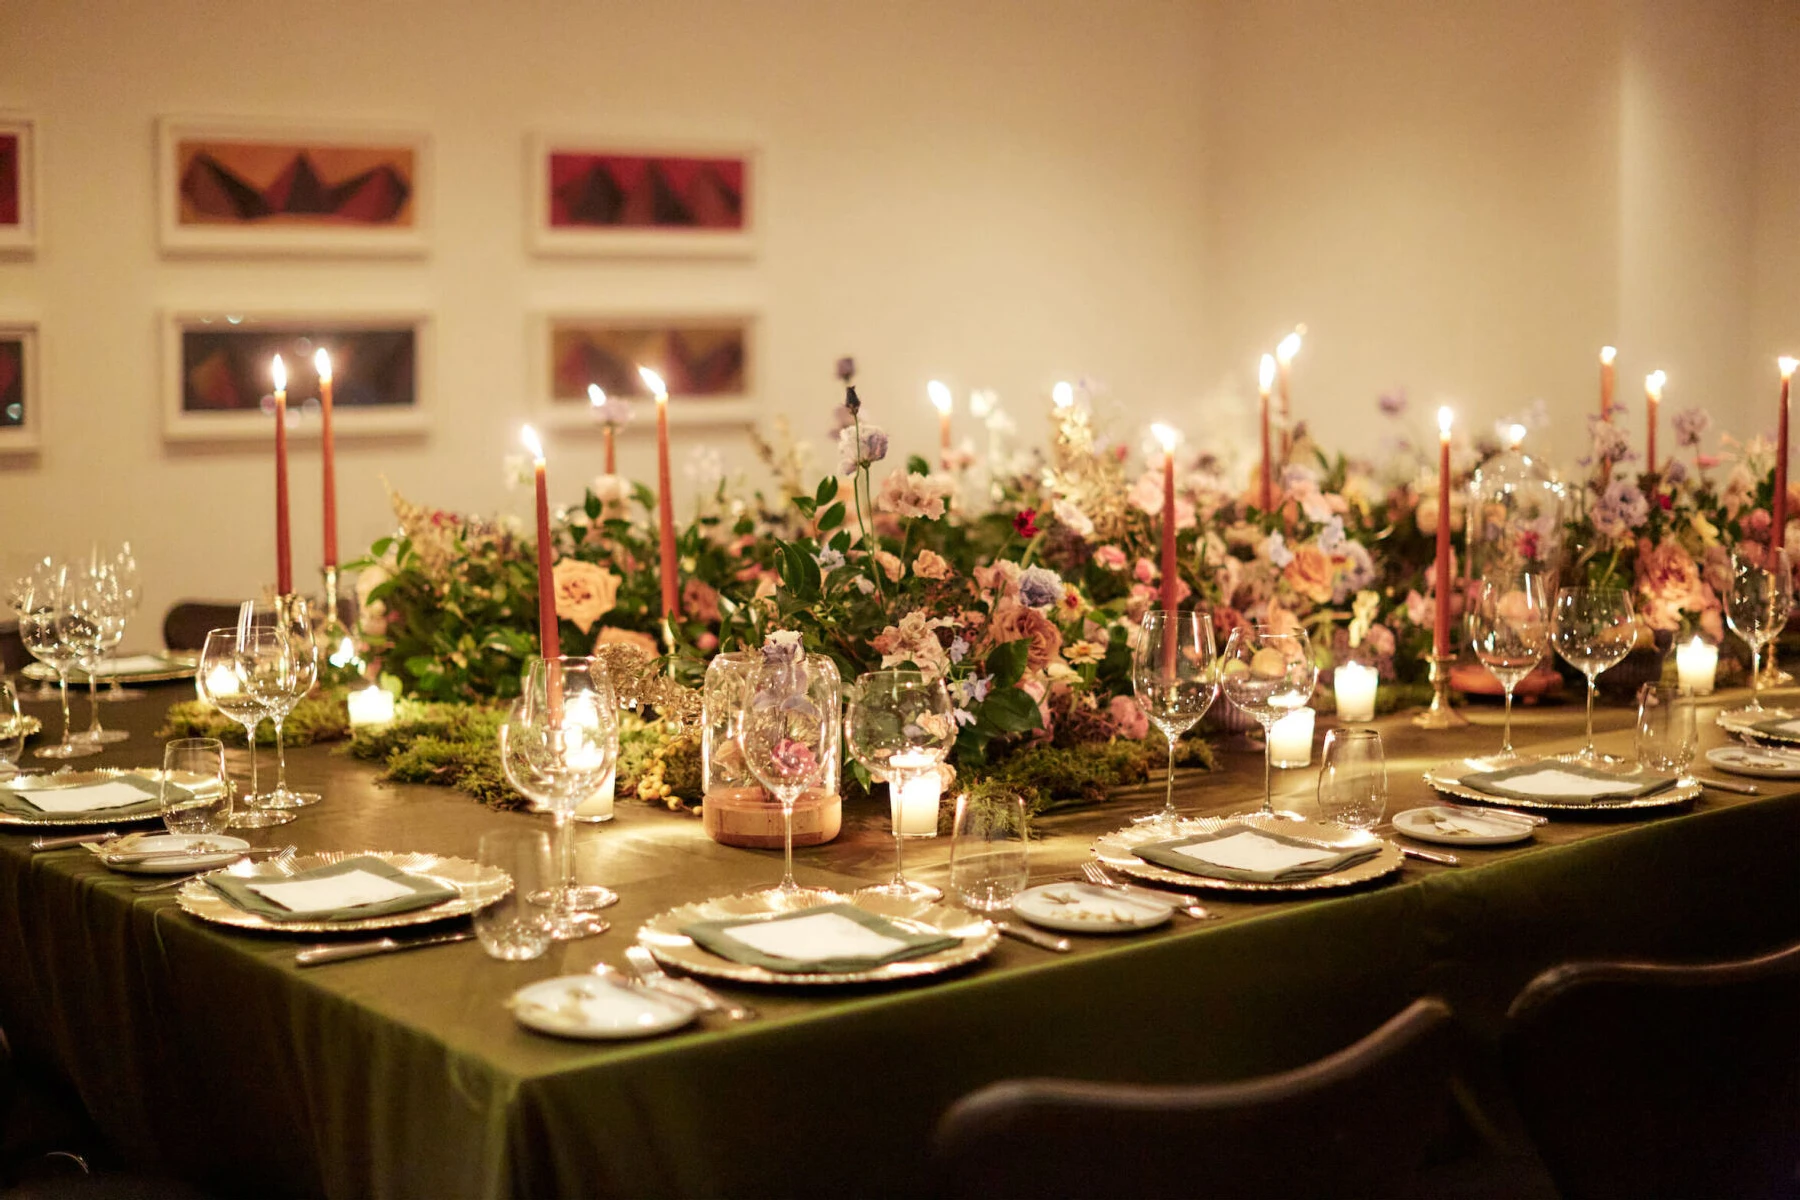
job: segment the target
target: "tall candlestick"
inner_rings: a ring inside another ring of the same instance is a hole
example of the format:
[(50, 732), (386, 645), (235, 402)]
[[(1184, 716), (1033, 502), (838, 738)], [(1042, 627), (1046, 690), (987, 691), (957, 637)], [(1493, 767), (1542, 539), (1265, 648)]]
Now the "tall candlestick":
[[(615, 427), (612, 421), (602, 420), (605, 474), (610, 476), (615, 474)], [(603, 412), (606, 404), (606, 396), (603, 390), (593, 383), (588, 388), (591, 410), (597, 413)]]
[(1600, 413), (1603, 420), (1609, 419), (1613, 405), (1615, 381), (1615, 362), (1617, 351), (1614, 346), (1603, 346), (1600, 351)]
[(933, 380), (928, 383), (928, 392), (931, 402), (939, 414), (940, 442), (940, 462), (947, 466), (951, 452), (951, 412), (953, 404), (953, 397), (948, 387), (939, 381)]
[(1177, 525), (1175, 491), (1174, 449), (1179, 439), (1179, 433), (1169, 425), (1157, 424), (1151, 428), (1164, 453), (1163, 469), (1164, 499), (1162, 516), (1160, 601), (1162, 609), (1172, 613), (1178, 610), (1180, 601), (1176, 543)]
[(1450, 562), (1451, 488), (1450, 444), (1453, 415), (1451, 408), (1440, 407), (1438, 417), (1440, 432), (1440, 470), (1438, 516), (1436, 532), (1434, 652), (1439, 658), (1450, 655), (1450, 599), (1451, 593)]
[(288, 479), (286, 377), (285, 364), (278, 354), (273, 359), (272, 372), (275, 389), (276, 525), (277, 573), (277, 594), (283, 596), (293, 594)]
[(1647, 427), (1646, 468), (1651, 473), (1658, 473), (1657, 439), (1658, 409), (1666, 380), (1666, 372), (1658, 370), (1648, 375), (1645, 382)]
[(1789, 442), (1790, 381), (1800, 361), (1783, 355), (1778, 361), (1781, 383), (1780, 390), (1771, 535), (1771, 547), (1781, 550), (1785, 544), (1785, 528), (1787, 516), (1787, 486), (1790, 449)]
[(338, 564), (337, 536), (337, 513), (335, 483), (335, 459), (333, 425), (333, 375), (331, 359), (326, 349), (322, 347), (315, 352), (314, 361), (320, 387), (323, 513), (323, 565), (329, 568)]
[(1290, 387), (1291, 365), (1302, 346), (1302, 328), (1298, 328), (1284, 337), (1278, 344), (1276, 351), (1278, 370), (1278, 393), (1282, 430), (1281, 440), (1282, 460), (1285, 465), (1292, 448), (1292, 425)]
[(676, 541), (674, 529), (667, 407), (669, 396), (662, 378), (655, 371), (639, 366), (640, 376), (655, 396), (657, 420), (659, 500), (659, 545), (661, 560), (661, 590), (662, 610), (666, 621), (680, 619)]
[(1259, 368), (1260, 415), (1261, 431), (1260, 498), (1259, 508), (1265, 514), (1271, 511), (1273, 500), (1272, 486), (1270, 408), (1271, 388), (1277, 365), (1272, 355), (1263, 354)]
[(559, 657), (561, 653), (558, 620), (556, 612), (550, 519), (547, 485), (547, 466), (541, 442), (532, 427), (528, 425), (522, 428), (521, 440), (534, 457), (539, 598), (540, 656), (546, 658)]

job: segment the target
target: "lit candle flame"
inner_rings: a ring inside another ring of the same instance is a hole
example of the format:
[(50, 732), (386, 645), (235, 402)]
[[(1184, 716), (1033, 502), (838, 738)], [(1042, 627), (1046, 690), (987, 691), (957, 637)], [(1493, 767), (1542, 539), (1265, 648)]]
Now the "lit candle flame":
[(1519, 424), (1512, 424), (1509, 430), (1510, 444), (1512, 449), (1518, 449), (1528, 432), (1526, 426)]
[(1074, 402), (1074, 393), (1072, 385), (1066, 381), (1060, 381), (1054, 385), (1052, 395), (1053, 403), (1057, 409), (1066, 409), (1072, 406)]
[(276, 392), (285, 392), (287, 379), (285, 365), (280, 355), (276, 354), (273, 360), (271, 371)]
[(1166, 454), (1172, 454), (1180, 439), (1180, 435), (1178, 431), (1169, 425), (1158, 423), (1152, 425), (1151, 432)]
[(1660, 401), (1667, 378), (1666, 373), (1661, 370), (1657, 370), (1646, 376), (1645, 385), (1647, 394), (1650, 399)]
[(1302, 343), (1302, 335), (1298, 328), (1281, 340), (1276, 349), (1276, 353), (1281, 365), (1286, 366), (1290, 364), (1300, 351)]
[(668, 392), (662, 377), (656, 372), (647, 367), (640, 366), (638, 370), (642, 380), (659, 401), (666, 401), (668, 397)]
[(314, 360), (315, 368), (318, 379), (323, 383), (329, 383), (333, 380), (331, 357), (325, 348), (321, 347), (315, 351)]
[(1800, 366), (1800, 361), (1792, 357), (1784, 356), (1777, 359), (1782, 380), (1790, 380), (1794, 374), (1797, 366)]
[(1276, 360), (1272, 355), (1264, 354), (1261, 358), (1259, 368), (1259, 387), (1261, 392), (1265, 397), (1269, 394), (1275, 378), (1277, 367)]
[(928, 383), (928, 393), (931, 402), (940, 414), (947, 414), (951, 412), (953, 402), (953, 398), (949, 388), (940, 381), (933, 380)]
[(1610, 366), (1614, 363), (1617, 353), (1616, 347), (1608, 345), (1602, 347), (1599, 354), (1600, 361), (1603, 365)]
[(529, 425), (524, 425), (521, 432), (521, 441), (531, 454), (537, 463), (543, 463), (545, 459), (544, 451), (540, 440), (534, 429)]
[(1449, 439), (1454, 419), (1453, 410), (1447, 406), (1441, 406), (1438, 411), (1438, 425), (1441, 437), (1445, 440)]
[(607, 400), (604, 392), (598, 385), (589, 383), (588, 394), (591, 407), (598, 408), (603, 406)]

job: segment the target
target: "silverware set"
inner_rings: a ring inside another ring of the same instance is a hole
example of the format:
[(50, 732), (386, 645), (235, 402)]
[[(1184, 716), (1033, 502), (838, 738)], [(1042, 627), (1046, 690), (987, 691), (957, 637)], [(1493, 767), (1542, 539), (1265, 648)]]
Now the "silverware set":
[(132, 890), (138, 893), (152, 893), (175, 888), (192, 880), (220, 871), (229, 871), (239, 866), (252, 862), (255, 858), (267, 855), (272, 863), (290, 861), (296, 856), (297, 848), (293, 844), (280, 848), (253, 848), (244, 852), (228, 864), (187, 874), (172, 876), (167, 879), (135, 886)]
[(1082, 873), (1087, 882), (1100, 887), (1118, 891), (1123, 895), (1137, 894), (1171, 904), (1175, 910), (1192, 919), (1201, 920), (1212, 919), (1216, 916), (1188, 896), (1174, 891), (1133, 884), (1125, 884), (1113, 879), (1099, 861), (1089, 861), (1082, 866)]

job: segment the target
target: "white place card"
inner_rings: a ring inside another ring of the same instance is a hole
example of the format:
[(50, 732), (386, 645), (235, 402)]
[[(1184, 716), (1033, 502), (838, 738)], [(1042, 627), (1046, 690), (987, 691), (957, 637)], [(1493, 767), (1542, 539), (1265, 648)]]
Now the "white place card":
[(292, 912), (328, 911), (382, 902), (414, 894), (416, 889), (368, 871), (357, 870), (319, 879), (246, 884), (249, 889)]
[(883, 956), (904, 949), (906, 942), (879, 933), (838, 913), (824, 912), (741, 925), (727, 930), (725, 935), (762, 953), (800, 961), (839, 958)]
[(110, 781), (89, 785), (61, 788), (18, 788), (12, 789), (29, 804), (47, 813), (62, 815), (119, 808), (140, 804), (155, 798), (130, 784)]
[(1237, 870), (1261, 872), (1281, 871), (1335, 858), (1339, 851), (1291, 845), (1265, 837), (1253, 831), (1247, 830), (1222, 838), (1172, 849), (1170, 852), (1200, 863)]

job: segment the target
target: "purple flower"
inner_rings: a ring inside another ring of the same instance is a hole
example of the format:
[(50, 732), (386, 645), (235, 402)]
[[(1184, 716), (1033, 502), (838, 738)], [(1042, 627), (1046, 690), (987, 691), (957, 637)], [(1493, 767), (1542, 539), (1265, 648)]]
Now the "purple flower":
[(1279, 569), (1284, 568), (1293, 560), (1293, 552), (1287, 546), (1283, 535), (1279, 530), (1271, 533), (1264, 547), (1265, 554), (1273, 566)]
[(968, 654), (970, 647), (969, 643), (958, 634), (953, 639), (948, 649), (949, 657), (952, 664), (959, 664)]
[(1408, 403), (1406, 393), (1403, 388), (1396, 388), (1378, 395), (1378, 407), (1383, 414), (1390, 417), (1397, 417), (1404, 413)]
[(1710, 426), (1710, 414), (1705, 410), (1697, 407), (1683, 410), (1673, 415), (1672, 422), (1677, 444), (1684, 447), (1698, 446)]
[(1613, 464), (1626, 461), (1632, 456), (1629, 438), (1626, 432), (1617, 425), (1596, 415), (1589, 415), (1588, 423), (1592, 444), (1592, 460), (1600, 463)]
[(851, 383), (856, 372), (856, 365), (853, 357), (848, 355), (839, 358), (836, 363), (836, 376), (847, 385)]
[(762, 653), (765, 664), (773, 666), (790, 664), (800, 661), (803, 655), (801, 634), (795, 631), (779, 630), (768, 633), (762, 648)]
[(1344, 548), (1347, 540), (1341, 516), (1333, 515), (1328, 518), (1319, 532), (1317, 540), (1319, 549), (1329, 555), (1334, 555)]
[(1684, 483), (1688, 477), (1688, 469), (1684, 461), (1676, 458), (1671, 458), (1665, 463), (1663, 471), (1663, 482), (1671, 488)]
[(816, 559), (822, 573), (828, 573), (844, 565), (844, 555), (834, 548), (827, 547), (819, 552)]
[(979, 676), (958, 681), (951, 686), (959, 705), (966, 706), (984, 701), (989, 695), (992, 684), (992, 676)]
[(1022, 572), (1019, 581), (1019, 598), (1028, 607), (1043, 607), (1055, 604), (1062, 598), (1064, 585), (1057, 572), (1041, 567), (1031, 567)]
[(839, 475), (852, 475), (860, 468), (868, 466), (884, 458), (888, 449), (888, 435), (878, 427), (864, 422), (860, 427), (860, 440), (856, 426), (847, 426), (839, 432)]
[(1595, 503), (1593, 511), (1593, 520), (1597, 532), (1611, 538), (1623, 538), (1648, 519), (1649, 511), (1648, 501), (1637, 486), (1623, 479), (1615, 479)]

